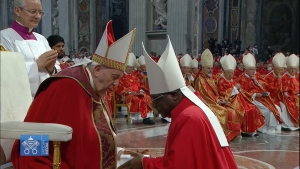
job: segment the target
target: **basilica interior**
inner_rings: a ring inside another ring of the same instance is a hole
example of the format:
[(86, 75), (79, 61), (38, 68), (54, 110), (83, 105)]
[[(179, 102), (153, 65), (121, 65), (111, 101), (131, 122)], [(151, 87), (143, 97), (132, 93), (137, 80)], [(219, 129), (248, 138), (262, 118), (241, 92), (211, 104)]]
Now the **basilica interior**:
[[(62, 0), (41, 0), (45, 14), (35, 31), (47, 37), (51, 35), (61, 35), (65, 40), (65, 53), (94, 53), (105, 29), (108, 20), (113, 20), (113, 29), (116, 40), (120, 38), (136, 27), (136, 33), (131, 52), (138, 56), (143, 55), (142, 41), (148, 52), (153, 52), (159, 55), (164, 53), (168, 35), (172, 41), (176, 55), (189, 54), (196, 60), (203, 50), (210, 47), (210, 38), (217, 44), (222, 44), (225, 38), (232, 43), (238, 39), (242, 42), (240, 47), (243, 52), (248, 46), (259, 48), (261, 55), (270, 48), (275, 51), (280, 52), (299, 53), (299, 0), (192, 0), (179, 0), (165, 1), (165, 13), (158, 13), (158, 8), (154, 6), (147, 0), (74, 0), (70, 1)], [(232, 140), (229, 144), (239, 169), (299, 169), (299, 130), (295, 131), (283, 131), (276, 133), (260, 133), (252, 137), (239, 137)], [(156, 123), (152, 125), (146, 125), (139, 119), (132, 119), (128, 121), (130, 115), (122, 112), (121, 105), (117, 112), (114, 122), (118, 134), (122, 135), (123, 139), (131, 144), (120, 143), (125, 149), (140, 152), (146, 151), (146, 154), (155, 157), (164, 156), (167, 135), (170, 124), (159, 117), (150, 117)], [(13, 10), (13, 0), (1, 0), (1, 19), (0, 26), (1, 30), (10, 26), (15, 18)]]

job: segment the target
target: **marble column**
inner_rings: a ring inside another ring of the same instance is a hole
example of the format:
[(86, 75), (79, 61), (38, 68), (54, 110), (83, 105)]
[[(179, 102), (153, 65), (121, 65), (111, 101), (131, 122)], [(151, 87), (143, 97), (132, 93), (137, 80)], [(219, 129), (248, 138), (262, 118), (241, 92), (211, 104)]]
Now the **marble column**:
[(129, 31), (133, 29), (134, 28), (136, 28), (136, 31), (133, 44), (131, 50), (135, 55), (141, 55), (143, 54), (142, 47), (142, 41), (147, 46), (145, 43), (146, 43), (146, 27), (147, 23), (146, 14), (146, 0), (130, 0), (129, 3)]
[(6, 0), (2, 0), (0, 4), (1, 4), (1, 8), (0, 6), (1, 11), (0, 13), (1, 19), (0, 26), (0, 30), (4, 29), (8, 27), (6, 21), (7, 23), (7, 15), (8, 17), (7, 12), (7, 8), (6, 10), (7, 5), (6, 2), (7, 2)]
[(231, 37), (230, 32), (230, 12), (231, 14), (230, 9), (230, 0), (225, 0), (226, 17), (225, 28), (224, 27), (225, 31), (224, 29), (225, 32), (224, 32), (227, 37), (229, 38)]
[(45, 16), (43, 16), (42, 20), (41, 24), (42, 22), (42, 33), (46, 38), (53, 34), (53, 30), (52, 15), (52, 9), (53, 5), (52, 0), (41, 0), (42, 4), (43, 11), (45, 12)]
[(77, 4), (78, 4), (77, 0), (74, 0), (70, 1), (70, 13), (71, 29), (69, 30), (70, 32), (70, 39), (71, 47), (70, 51), (78, 51), (78, 8)]
[[(257, 16), (256, 28), (257, 32), (256, 30), (256, 42), (255, 44), (257, 44), (259, 48), (260, 51), (261, 49), (262, 41), (261, 37), (262, 27), (262, 2), (261, 0), (257, 0), (257, 13), (256, 18)], [(254, 44), (252, 45), (254, 46)], [(261, 51), (260, 53), (262, 53)]]
[(299, 49), (299, 1), (294, 1), (295, 5), (294, 8), (295, 6), (295, 12), (293, 24), (292, 31), (292, 37), (294, 37), (293, 50), (292, 52), (298, 54), (299, 54), (300, 50)]
[(97, 42), (96, 41), (96, 0), (90, 0), (90, 18), (95, 18), (90, 20), (90, 52), (92, 52), (93, 53), (96, 49), (96, 43), (99, 43)]
[(198, 54), (202, 52), (203, 48), (203, 41), (202, 37), (203, 33), (202, 34), (203, 30), (203, 0), (199, 0), (198, 4), (199, 8), (198, 6), (199, 10), (198, 13), (199, 13), (198, 20), (199, 18), (198, 23)]
[(240, 31), (241, 29), (240, 34), (240, 39), (242, 42), (241, 47), (241, 51), (243, 51), (245, 49), (246, 43), (245, 44), (246, 40), (246, 36), (247, 20), (246, 22), (247, 16), (247, 2), (246, 0), (242, 0), (241, 3), (241, 23), (240, 27), (241, 25)]
[[(246, 18), (244, 21), (242, 17), (242, 21), (245, 22), (244, 25), (245, 26), (244, 29), (245, 30), (244, 34), (244, 38), (242, 41), (243, 45), (242, 50), (249, 44), (252, 46), (257, 43), (257, 26), (256, 28), (257, 20), (257, 1), (249, 0), (246, 1), (242, 1), (242, 3), (245, 3), (247, 4), (244, 7), (243, 4), (242, 5), (242, 13), (244, 10), (246, 17)], [(241, 29), (243, 30), (242, 26)], [(244, 8), (246, 6), (246, 9)]]
[(224, 13), (225, 4), (224, 0), (220, 0), (219, 3), (219, 9), (218, 7), (219, 13), (218, 28), (218, 42), (221, 42), (223, 40), (224, 36), (224, 17), (225, 11)]
[(72, 28), (70, 24), (70, 17), (71, 19), (70, 10), (71, 10), (70, 6), (69, 1), (61, 0), (59, 1), (58, 2), (58, 6), (59, 14), (58, 19), (59, 31), (59, 35), (63, 37), (65, 42), (65, 51), (67, 54), (69, 53), (71, 49), (70, 34), (70, 29)]
[(188, 11), (191, 9), (188, 9), (188, 4), (192, 2), (191, 1), (183, 0), (169, 0), (167, 6), (167, 19), (168, 23), (167, 28), (167, 33), (170, 37), (175, 53), (178, 54), (179, 52), (186, 53), (190, 39), (189, 34), (189, 30), (188, 19), (189, 21), (188, 15)]

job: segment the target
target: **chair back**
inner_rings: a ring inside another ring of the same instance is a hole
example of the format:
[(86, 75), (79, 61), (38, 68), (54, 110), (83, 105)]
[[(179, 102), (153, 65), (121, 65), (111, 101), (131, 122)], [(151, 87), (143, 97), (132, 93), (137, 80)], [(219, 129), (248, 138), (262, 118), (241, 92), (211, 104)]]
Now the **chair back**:
[[(31, 93), (29, 78), (25, 64), (24, 57), (21, 53), (12, 52), (6, 51), (0, 51), (0, 59), (1, 59), (0, 63), (1, 71), (0, 69), (1, 75), (1, 98), (0, 103), (1, 121), (23, 121), (32, 102), (32, 98)], [(12, 147), (14, 143), (14, 140), (5, 139), (1, 139), (0, 148), (0, 152), (5, 154), (0, 154), (1, 158), (0, 165), (6, 162), (10, 161), (10, 156)], [(1, 47), (2, 50), (5, 49)]]

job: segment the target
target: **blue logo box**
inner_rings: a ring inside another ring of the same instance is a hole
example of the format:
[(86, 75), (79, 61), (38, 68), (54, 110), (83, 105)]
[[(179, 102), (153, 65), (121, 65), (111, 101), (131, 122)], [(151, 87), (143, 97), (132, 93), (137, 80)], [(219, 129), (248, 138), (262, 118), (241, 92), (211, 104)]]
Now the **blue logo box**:
[(23, 156), (48, 156), (49, 154), (49, 136), (47, 135), (21, 135), (20, 138), (20, 155)]

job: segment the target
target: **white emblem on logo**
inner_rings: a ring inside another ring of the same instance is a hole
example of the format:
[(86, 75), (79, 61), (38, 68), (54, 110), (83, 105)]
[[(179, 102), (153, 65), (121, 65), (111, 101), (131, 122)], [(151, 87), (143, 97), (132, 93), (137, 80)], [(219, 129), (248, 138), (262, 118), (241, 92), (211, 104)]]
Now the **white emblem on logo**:
[(30, 137), (29, 139), (24, 141), (22, 144), (24, 147), (25, 148), (24, 152), (25, 154), (29, 154), (31, 149), (32, 154), (36, 154), (38, 153), (37, 148), (39, 146), (39, 142), (35, 140), (30, 136)]

